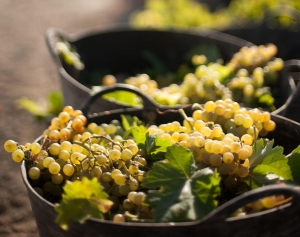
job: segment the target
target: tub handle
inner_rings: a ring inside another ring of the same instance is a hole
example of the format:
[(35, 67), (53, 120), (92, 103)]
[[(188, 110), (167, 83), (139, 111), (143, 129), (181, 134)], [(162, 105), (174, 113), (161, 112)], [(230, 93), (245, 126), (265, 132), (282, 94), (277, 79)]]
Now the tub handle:
[[(288, 203), (283, 205), (290, 205), (292, 206), (291, 210), (296, 211), (294, 212), (299, 212), (300, 204), (300, 191), (299, 187), (291, 185), (279, 184), (274, 184), (272, 185), (265, 186), (261, 188), (249, 191), (239, 196), (234, 198), (222, 205), (212, 212), (206, 217), (206, 221), (210, 222), (214, 222), (218, 221), (225, 222), (230, 218), (230, 215), (240, 208), (252, 202), (264, 197), (275, 195), (285, 195), (288, 197), (292, 197), (292, 201)], [(245, 216), (242, 218), (249, 218), (253, 215), (258, 215), (260, 216), (274, 211), (270, 209), (264, 211), (251, 214)], [(277, 208), (285, 208), (284, 206), (280, 206)], [(235, 219), (242, 217), (231, 217)], [(291, 218), (293, 217), (288, 217)]]

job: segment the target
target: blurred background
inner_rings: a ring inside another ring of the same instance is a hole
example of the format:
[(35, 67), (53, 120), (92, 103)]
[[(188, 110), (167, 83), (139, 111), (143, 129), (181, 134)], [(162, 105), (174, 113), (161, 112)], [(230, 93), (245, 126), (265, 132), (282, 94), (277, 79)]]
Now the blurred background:
[[(300, 1), (294, 0), (281, 1), (277, 0), (213, 0), (209, 1), (175, 0), (91, 0), (87, 1), (79, 0), (50, 0), (29, 0), (25, 1), (9, 0), (0, 0), (0, 129), (1, 135), (0, 144), (11, 138), (21, 144), (34, 141), (48, 125), (48, 121), (43, 119), (38, 122), (36, 117), (32, 113), (43, 115), (59, 110), (62, 105), (60, 90), (60, 83), (56, 67), (51, 57), (45, 41), (45, 33), (48, 28), (53, 27), (62, 29), (68, 33), (73, 33), (100, 25), (123, 22), (129, 22), (134, 26), (148, 26), (160, 28), (167, 28), (174, 24), (178, 27), (200, 26), (222, 31), (245, 39), (255, 44), (264, 44), (272, 42), (278, 47), (279, 56), (285, 60), (299, 58), (300, 50), (297, 50), (299, 39), (298, 35), (300, 20)], [(20, 173), (20, 165), (13, 162), (9, 153), (4, 152), (3, 144), (0, 149), (1, 158), (0, 169), (0, 236), (7, 237), (38, 236), (35, 222), (32, 214), (25, 187), (22, 181)], [(31, 104), (32, 112), (17, 107), (17, 101), (21, 98), (27, 98), (27, 105), (33, 102), (42, 110), (37, 112), (35, 107)], [(56, 102), (57, 108), (49, 108), (49, 94), (53, 103)]]

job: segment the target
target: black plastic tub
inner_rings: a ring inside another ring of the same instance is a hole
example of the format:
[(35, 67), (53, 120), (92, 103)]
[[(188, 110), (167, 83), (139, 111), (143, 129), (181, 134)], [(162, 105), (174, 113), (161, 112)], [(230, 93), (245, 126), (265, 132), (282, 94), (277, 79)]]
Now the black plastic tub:
[[(211, 30), (198, 28), (193, 28), (185, 30), (175, 29), (162, 30), (156, 29), (137, 29), (130, 26), (121, 24), (122, 25), (109, 25), (91, 29), (74, 34), (69, 34), (60, 29), (51, 28), (47, 31), (46, 36), (48, 47), (53, 57), (58, 70), (61, 82), (61, 87), (63, 92), (65, 105), (70, 105), (78, 108), (83, 102), (93, 92), (88, 85), (100, 85), (101, 80), (90, 77), (95, 72), (100, 72), (99, 75), (112, 74), (124, 79), (128, 76), (134, 76), (137, 74), (145, 73), (145, 69), (153, 68), (153, 64), (145, 54), (151, 55), (162, 61), (167, 69), (172, 72), (176, 71), (182, 63), (190, 62), (191, 56), (191, 52), (197, 52), (199, 48), (204, 46), (213, 47), (218, 51), (224, 60), (229, 60), (242, 46), (252, 46), (253, 44), (249, 42), (227, 34)], [(79, 72), (61, 61), (55, 48), (55, 41), (64, 39), (71, 43), (77, 50), (81, 58), (85, 65), (85, 69)], [(107, 104), (107, 108), (113, 108), (114, 104)]]
[[(201, 220), (192, 222), (178, 223), (115, 223), (111, 221), (94, 219), (90, 219), (83, 224), (76, 223), (72, 225), (68, 231), (63, 231), (55, 221), (56, 214), (53, 204), (45, 200), (34, 191), (27, 178), (26, 165), (23, 161), (21, 168), (21, 172), (28, 194), (39, 232), (41, 237), (85, 237), (111, 237), (120, 236), (129, 237), (134, 235), (146, 237), (161, 237), (166, 236), (183, 237), (190, 236), (223, 237), (234, 236), (254, 237), (266, 237), (299, 236), (300, 226), (300, 191), (293, 186), (287, 185), (271, 185), (248, 192), (233, 199), (222, 205)], [(148, 111), (156, 114), (156, 124), (170, 122), (175, 120), (182, 121), (181, 116), (177, 113), (170, 115), (163, 115), (157, 112), (166, 110), (171, 108), (156, 104), (153, 100), (131, 86), (119, 87), (116, 86), (112, 87), (108, 87), (87, 100), (82, 110), (87, 117), (89, 122), (107, 123), (114, 119), (120, 119), (120, 114), (128, 114), (134, 116), (138, 116), (141, 120)], [(94, 103), (98, 103), (97, 99), (104, 94), (118, 89), (136, 92), (143, 99), (144, 105), (140, 108), (120, 108), (115, 110), (100, 112), (93, 111)], [(280, 145), (284, 147), (285, 153), (289, 153), (297, 147), (300, 143), (300, 124), (283, 117), (276, 115), (272, 115), (272, 119), (276, 122), (276, 131), (269, 133), (268, 138), (276, 140), (276, 145)], [(230, 214), (239, 208), (253, 201), (263, 197), (277, 194), (281, 194), (293, 197), (291, 202), (281, 206), (262, 212), (247, 215), (243, 217), (230, 217)], [(189, 116), (191, 112), (190, 106), (184, 109)]]
[[(111, 25), (94, 28), (74, 34), (69, 34), (60, 29), (50, 28), (47, 32), (46, 37), (49, 50), (53, 57), (59, 73), (64, 100), (64, 104), (79, 108), (85, 100), (94, 93), (89, 85), (101, 85), (101, 75), (110, 74), (116, 75), (119, 83), (128, 76), (135, 76), (136, 74), (145, 73), (145, 69), (154, 67), (145, 57), (145, 53), (150, 52), (162, 61), (170, 71), (176, 71), (181, 63), (189, 62), (192, 55), (188, 52), (196, 52), (203, 45), (217, 49), (221, 56), (225, 61), (230, 59), (242, 46), (254, 46), (250, 42), (222, 32), (200, 28), (179, 29), (175, 28), (166, 30), (152, 29), (138, 29), (125, 25)], [(293, 79), (290, 75), (291, 67), (295, 65), (299, 64), (297, 60), (288, 61), (280, 76), (280, 91), (279, 96), (275, 101), (277, 110), (273, 114), (279, 114), (289, 118), (289, 113), (285, 113), (286, 108), (289, 106), (296, 87)], [(72, 44), (77, 50), (86, 67), (81, 71), (76, 70), (61, 60), (55, 48), (55, 43), (61, 40), (65, 40)], [(128, 106), (115, 103), (108, 100), (102, 99), (101, 106), (97, 110), (111, 110), (122, 107), (127, 108)], [(96, 71), (98, 76), (93, 77)], [(295, 120), (300, 121), (300, 118)]]

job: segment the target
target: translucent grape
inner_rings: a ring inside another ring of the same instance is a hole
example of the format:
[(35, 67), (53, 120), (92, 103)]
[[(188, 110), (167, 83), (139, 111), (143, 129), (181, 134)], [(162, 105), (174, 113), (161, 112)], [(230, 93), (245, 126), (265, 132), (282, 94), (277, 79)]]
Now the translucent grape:
[(129, 185), (127, 184), (121, 184), (119, 187), (119, 193), (124, 196), (127, 196), (130, 191)]
[(263, 123), (263, 127), (266, 131), (270, 132), (274, 130), (275, 130), (276, 126), (275, 122), (271, 120), (268, 121)]
[(214, 102), (213, 101), (209, 101), (205, 103), (204, 108), (207, 112), (213, 112), (214, 111), (216, 106)]
[(62, 112), (60, 112), (58, 116), (59, 119), (61, 123), (67, 123), (70, 119), (70, 114), (68, 112), (64, 111)]
[(127, 149), (124, 149), (121, 153), (121, 158), (124, 162), (125, 161), (132, 159), (133, 155), (131, 151), (132, 150), (125, 148)]
[(112, 180), (113, 179), (115, 179), (116, 175), (121, 174), (123, 173), (118, 169), (114, 169), (111, 173)]
[(67, 161), (70, 157), (70, 152), (69, 152), (66, 150), (61, 150), (58, 155), (59, 158), (65, 160), (63, 161)]
[(57, 130), (50, 130), (48, 136), (50, 140), (55, 141), (59, 140), (60, 138), (60, 132)]
[(115, 216), (114, 214), (113, 221), (114, 222), (118, 222), (116, 223), (122, 222), (120, 223), (125, 222), (125, 218), (124, 215), (120, 214), (116, 214)]
[(61, 166), (56, 162), (52, 162), (51, 165), (50, 163), (48, 168), (50, 173), (53, 174), (58, 174), (61, 169)]
[(131, 191), (134, 191), (138, 189), (139, 187), (139, 182), (135, 179), (130, 179), (129, 182), (129, 187)]
[(130, 165), (128, 169), (131, 175), (132, 174), (133, 175), (139, 172), (139, 170), (138, 166), (132, 165)]
[(214, 142), (212, 145), (211, 149), (212, 153), (218, 154), (222, 153), (223, 149), (223, 144), (220, 142)]
[(128, 193), (127, 197), (130, 201), (134, 203), (135, 195), (136, 197), (137, 192), (133, 191), (132, 191)]
[(80, 164), (80, 160), (81, 162), (84, 158), (84, 155), (82, 153), (78, 152), (73, 152), (71, 155), (70, 159), (73, 164)]
[(17, 142), (16, 142), (12, 140), (7, 140), (4, 144), (4, 148), (6, 152), (15, 152), (13, 151), (17, 150), (17, 146), (18, 146)]
[(248, 176), (249, 174), (249, 170), (248, 168), (243, 166), (239, 166), (236, 172), (236, 173), (239, 177), (244, 178)]
[(221, 165), (222, 163), (222, 157), (220, 155), (216, 154), (212, 154), (210, 157), (210, 163), (211, 165), (216, 167)]
[(28, 172), (28, 175), (30, 179), (35, 180), (39, 179), (41, 173), (39, 168), (37, 167), (31, 167)]
[(63, 175), (62, 175), (59, 173), (52, 175), (52, 178), (51, 179), (54, 184), (61, 184), (63, 181), (64, 180)]
[(223, 158), (222, 158), (224, 163), (229, 164), (233, 162), (234, 158), (233, 154), (231, 152), (227, 152), (223, 154)]
[(91, 172), (91, 176), (94, 177), (99, 178), (97, 179), (101, 178), (102, 174), (102, 171), (100, 167), (95, 167), (93, 168), (92, 168)]
[(123, 174), (118, 174), (114, 176), (114, 180), (117, 185), (121, 185), (125, 183), (126, 181), (126, 176)]
[(58, 155), (60, 151), (60, 144), (58, 143), (52, 143), (48, 149), (49, 153), (54, 156)]
[(98, 163), (100, 165), (105, 165), (108, 161), (107, 157), (103, 154), (99, 155), (96, 157), (97, 164)]
[(119, 150), (115, 149), (111, 150), (109, 152), (109, 158), (114, 161), (116, 161), (120, 159), (121, 157), (121, 152)]
[(276, 197), (274, 196), (268, 196), (263, 198), (262, 197), (261, 201), (264, 207), (269, 209), (275, 207), (276, 205)]
[(75, 170), (74, 166), (70, 164), (67, 164), (63, 166), (63, 173), (68, 176), (69, 176), (73, 175)]
[(112, 177), (110, 172), (104, 172), (102, 175), (101, 180), (102, 178), (103, 182), (107, 182), (107, 183), (111, 181), (112, 181)]
[(132, 154), (135, 155), (136, 155), (139, 150), (138, 146), (134, 143), (135, 144), (131, 144), (127, 147), (130, 151), (131, 149)]
[(16, 149), (16, 150), (12, 152), (12, 157), (13, 161), (18, 163), (22, 161), (23, 160), (25, 156), (24, 152), (20, 149)]
[(134, 197), (134, 203), (139, 206), (142, 205), (142, 204), (144, 201), (146, 197), (145, 193), (141, 192), (137, 192)]

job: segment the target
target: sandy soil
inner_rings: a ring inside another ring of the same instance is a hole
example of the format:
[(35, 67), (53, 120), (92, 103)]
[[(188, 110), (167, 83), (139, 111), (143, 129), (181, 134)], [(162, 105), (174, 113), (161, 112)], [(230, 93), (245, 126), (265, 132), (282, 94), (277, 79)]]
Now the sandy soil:
[[(25, 1), (13, 0), (0, 0), (0, 118), (0, 145), (9, 139), (17, 140), (20, 144), (34, 141), (41, 133), (47, 125), (46, 123), (37, 123), (32, 115), (25, 111), (16, 108), (15, 101), (22, 96), (35, 100), (44, 100), (49, 92), (60, 89), (60, 84), (57, 72), (45, 42), (45, 31), (51, 27), (61, 28), (67, 32), (72, 33), (103, 24), (126, 21), (128, 14), (143, 1), (133, 0), (128, 1), (118, 0), (90, 0), (86, 1), (80, 0), (53, 0), (49, 1), (41, 0), (29, 0)], [(0, 150), (0, 237), (35, 237), (39, 236), (26, 191), (20, 173), (20, 165), (12, 162), (10, 154), (6, 153), (1, 145)]]

